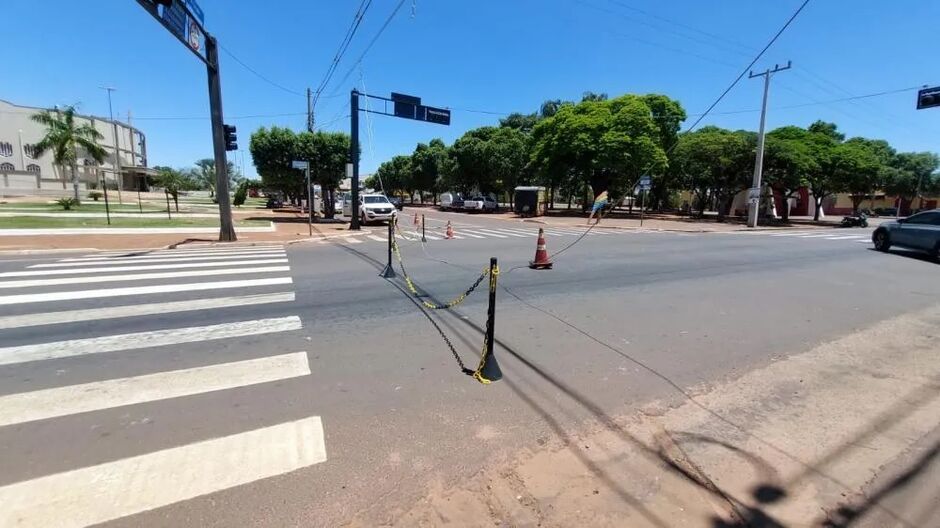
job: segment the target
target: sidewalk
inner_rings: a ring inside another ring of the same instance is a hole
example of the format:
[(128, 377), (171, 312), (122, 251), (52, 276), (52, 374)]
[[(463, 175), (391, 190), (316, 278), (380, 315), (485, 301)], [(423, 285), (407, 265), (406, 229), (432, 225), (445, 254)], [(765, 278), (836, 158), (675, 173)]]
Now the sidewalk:
[[(190, 228), (107, 228), (4, 230), (0, 231), (0, 253), (38, 253), (44, 251), (75, 250), (80, 251), (164, 248), (168, 246), (191, 243), (217, 243), (219, 228), (194, 227)], [(370, 234), (370, 229), (365, 228), (355, 233), (349, 231), (347, 223), (313, 223), (313, 237), (308, 236), (307, 224), (301, 220), (294, 222), (273, 222), (271, 227), (236, 227), (238, 243), (250, 244), (273, 243), (285, 244), (302, 242), (306, 240)]]
[[(830, 229), (839, 226), (839, 221), (835, 219), (814, 222), (811, 218), (791, 217), (789, 225), (760, 225), (756, 228), (748, 228), (742, 219), (730, 217), (724, 222), (717, 222), (716, 217), (694, 218), (683, 216), (654, 213), (645, 216), (641, 223), (638, 213), (628, 217), (619, 212), (617, 217), (604, 217), (595, 229), (618, 229), (701, 233), (764, 230), (785, 230)], [(563, 211), (544, 216), (522, 218), (511, 212), (489, 214), (485, 217), (503, 220), (528, 222), (547, 226), (568, 227), (587, 227), (587, 216)], [(876, 220), (873, 225), (878, 225)]]
[(763, 526), (844, 527), (872, 519), (865, 526), (938, 527), (936, 488), (923, 487), (937, 481), (940, 413), (940, 363), (933, 340), (940, 328), (940, 305), (922, 312), (903, 315), (776, 362), (718, 386), (685, 391), (685, 403), (673, 408), (653, 401), (630, 415), (615, 417), (600, 415), (579, 434), (566, 434), (519, 454), (515, 460), (482, 469), (474, 478), (448, 487), (433, 485), (424, 499), (384, 519), (358, 518), (348, 526), (507, 526), (702, 527)]

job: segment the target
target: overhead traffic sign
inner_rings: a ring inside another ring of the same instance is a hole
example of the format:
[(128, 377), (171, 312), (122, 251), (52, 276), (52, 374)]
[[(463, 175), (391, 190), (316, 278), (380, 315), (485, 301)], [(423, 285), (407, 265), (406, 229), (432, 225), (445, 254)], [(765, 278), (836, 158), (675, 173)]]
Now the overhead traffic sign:
[(933, 87), (931, 88), (925, 88), (918, 91), (917, 109), (923, 109), (940, 106), (940, 87)]

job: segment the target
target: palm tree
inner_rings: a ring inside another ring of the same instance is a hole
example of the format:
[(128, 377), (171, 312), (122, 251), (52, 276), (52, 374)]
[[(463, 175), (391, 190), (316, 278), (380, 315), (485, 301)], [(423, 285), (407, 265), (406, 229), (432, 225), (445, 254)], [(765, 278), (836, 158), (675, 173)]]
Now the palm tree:
[(210, 158), (205, 159), (196, 160), (195, 164), (198, 169), (196, 172), (197, 180), (200, 182), (201, 186), (209, 191), (210, 199), (214, 196), (216, 183), (215, 164), (214, 160)]
[(75, 124), (75, 106), (68, 106), (62, 111), (57, 110), (53, 111), (45, 110), (31, 116), (32, 120), (46, 126), (46, 134), (35, 146), (36, 158), (48, 151), (52, 151), (54, 162), (64, 168), (69, 166), (74, 190), (74, 200), (79, 201), (79, 184), (77, 170), (77, 149), (80, 147), (99, 164), (103, 162), (107, 152), (101, 147), (96, 142), (104, 137), (90, 123)]

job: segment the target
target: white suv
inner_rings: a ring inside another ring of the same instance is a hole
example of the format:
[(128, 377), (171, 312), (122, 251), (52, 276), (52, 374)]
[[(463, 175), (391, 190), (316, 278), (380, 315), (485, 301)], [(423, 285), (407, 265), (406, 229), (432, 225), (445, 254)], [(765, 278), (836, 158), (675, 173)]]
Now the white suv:
[[(395, 206), (389, 201), (387, 197), (381, 194), (363, 194), (359, 196), (360, 219), (360, 223), (364, 225), (370, 222), (375, 222), (392, 221), (397, 214)], [(352, 215), (352, 205), (351, 200), (346, 200), (343, 205), (343, 214), (348, 217)]]

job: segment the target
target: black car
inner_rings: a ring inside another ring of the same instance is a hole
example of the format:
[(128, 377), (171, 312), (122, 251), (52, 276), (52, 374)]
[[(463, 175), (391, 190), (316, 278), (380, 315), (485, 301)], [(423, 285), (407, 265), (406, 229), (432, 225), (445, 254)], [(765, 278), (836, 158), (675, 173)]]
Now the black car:
[(388, 197), (389, 202), (392, 203), (397, 210), (402, 211), (403, 209), (403, 201), (398, 197), (390, 196), (392, 197)]
[(281, 200), (275, 197), (268, 197), (265, 208), (272, 209), (282, 208), (284, 204)]

